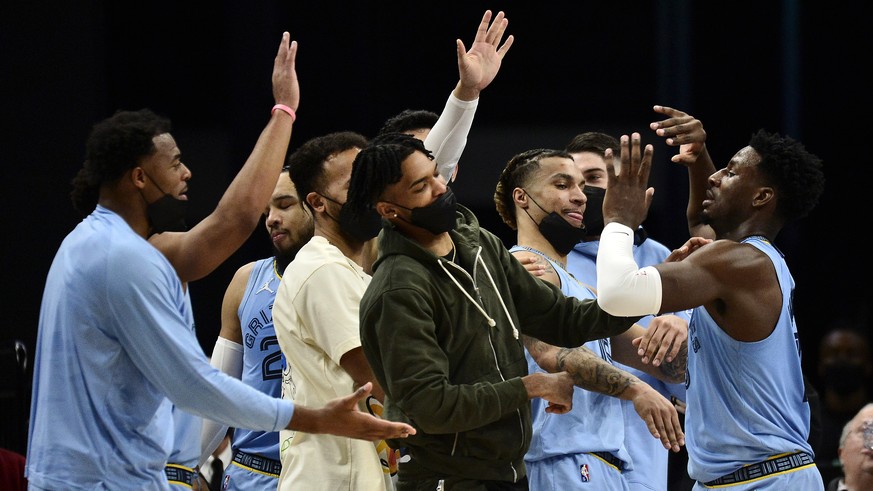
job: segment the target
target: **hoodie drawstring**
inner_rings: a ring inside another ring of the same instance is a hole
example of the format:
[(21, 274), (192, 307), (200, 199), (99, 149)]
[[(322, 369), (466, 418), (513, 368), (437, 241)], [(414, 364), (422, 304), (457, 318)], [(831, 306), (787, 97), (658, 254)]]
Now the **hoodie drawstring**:
[[(499, 290), (488, 269), (481, 257), (481, 246), (479, 246), (475, 257), (475, 262), (482, 265), (491, 284), (500, 302), (512, 328), (515, 339), (519, 339), (519, 332), (514, 324)], [(472, 297), (462, 286), (459, 282), (448, 270), (444, 264), (446, 261), (438, 257), (438, 262), (442, 269), (464, 295), (477, 309), (486, 319), (489, 326), (496, 327), (496, 321), (490, 317), (481, 305), (476, 301)], [(466, 273), (463, 269), (453, 263), (453, 266), (460, 269)], [(475, 279), (472, 278), (475, 287)]]

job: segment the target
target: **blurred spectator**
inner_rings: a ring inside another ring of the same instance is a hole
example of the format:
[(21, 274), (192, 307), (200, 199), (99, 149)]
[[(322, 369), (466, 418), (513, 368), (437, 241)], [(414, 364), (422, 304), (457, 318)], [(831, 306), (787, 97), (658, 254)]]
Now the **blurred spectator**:
[(820, 344), (818, 363), (819, 393), (821, 405), (822, 427), (821, 444), (816, 452), (816, 463), (822, 474), (824, 482), (828, 483), (841, 474), (841, 466), (837, 451), (841, 430), (865, 404), (872, 400), (871, 379), (873, 375), (873, 361), (871, 361), (871, 347), (869, 337), (863, 332), (852, 327), (841, 321), (825, 334)]
[(840, 437), (838, 453), (844, 476), (832, 478), (826, 491), (866, 491), (873, 490), (873, 403), (867, 403), (844, 427)]

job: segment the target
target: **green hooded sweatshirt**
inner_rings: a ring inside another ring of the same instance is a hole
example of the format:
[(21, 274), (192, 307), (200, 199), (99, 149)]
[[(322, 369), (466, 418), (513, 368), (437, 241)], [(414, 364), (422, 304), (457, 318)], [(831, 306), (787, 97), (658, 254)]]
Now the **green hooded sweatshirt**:
[(609, 337), (627, 330), (638, 318), (613, 317), (600, 309), (595, 300), (580, 300), (566, 296), (557, 288), (532, 276), (508, 251), (500, 239), (480, 226), (472, 212), (459, 204), (455, 229), (450, 232), (457, 254), (454, 262), (437, 257), (387, 223), (380, 236), (379, 257), (374, 266), (374, 275), (360, 303), (360, 325), (363, 350), (386, 396), (383, 418), (413, 424), (418, 433), (404, 440), (389, 442), (397, 448), (406, 447), (412, 462), (400, 465), (400, 480), (433, 480), (451, 478), (516, 481), (526, 475), (523, 458), (531, 439), (531, 406), (521, 378), (529, 373), (519, 332), (558, 346), (577, 347), (592, 339)]

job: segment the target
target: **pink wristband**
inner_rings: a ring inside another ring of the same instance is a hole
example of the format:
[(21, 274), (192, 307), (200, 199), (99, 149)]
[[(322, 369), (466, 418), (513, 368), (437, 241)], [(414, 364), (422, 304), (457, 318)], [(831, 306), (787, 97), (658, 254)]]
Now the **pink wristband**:
[(271, 110), (271, 114), (275, 113), (276, 110), (281, 110), (288, 114), (291, 118), (293, 124), (296, 120), (296, 114), (294, 110), (288, 106), (283, 104), (275, 104)]

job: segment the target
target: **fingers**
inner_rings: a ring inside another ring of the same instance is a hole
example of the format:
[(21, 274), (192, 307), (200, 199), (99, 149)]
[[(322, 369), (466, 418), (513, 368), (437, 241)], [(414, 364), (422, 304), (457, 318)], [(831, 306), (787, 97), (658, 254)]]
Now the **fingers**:
[(679, 399), (675, 396), (671, 396), (670, 401), (676, 409), (677, 413), (684, 414), (685, 414), (686, 404), (685, 402)]
[(285, 49), (286, 51), (288, 45), (288, 41), (290, 38), (290, 33), (286, 30), (282, 35), (277, 54), (277, 57), (284, 57)]
[(687, 338), (687, 325), (676, 316), (668, 315), (654, 318), (643, 336), (637, 344), (634, 340), (634, 345), (639, 347), (638, 354), (644, 364), (652, 360), (653, 366), (658, 366), (664, 361), (670, 362), (675, 359), (681, 350), (684, 342)]
[(550, 402), (548, 406), (545, 409), (546, 412), (552, 414), (564, 414), (568, 413), (571, 409), (571, 407), (562, 404), (552, 403)]
[(406, 438), (411, 435), (417, 434), (415, 428), (407, 424), (387, 421), (381, 419), (374, 416), (367, 415), (367, 419), (363, 423), (362, 434), (356, 437), (373, 441), (389, 439)]
[(488, 28), (485, 39), (485, 41), (496, 48), (498, 46), (508, 24), (508, 19), (506, 19), (503, 11), (499, 11), (494, 20)]
[(532, 257), (522, 257), (518, 258), (520, 262), (525, 268), (528, 272), (535, 276), (543, 276), (546, 272), (546, 267), (544, 264), (538, 263), (536, 259)]
[(362, 386), (357, 389), (352, 395), (351, 402), (356, 406), (358, 402), (364, 400), (369, 396), (372, 389), (372, 382), (367, 382)]
[(512, 45), (514, 41), (514, 35), (509, 35), (504, 43), (497, 51), (499, 57), (500, 57), (501, 61)]
[(459, 63), (463, 60), (467, 52), (464, 44), (462, 40), (460, 39), (456, 39), (456, 50)]
[(607, 148), (604, 153), (604, 157), (607, 167), (607, 173), (608, 177), (607, 184), (607, 188), (609, 188), (611, 183), (615, 182), (615, 178), (617, 173), (615, 166), (615, 157), (611, 148)]
[(660, 136), (664, 136), (666, 133), (659, 132), (659, 129), (663, 130), (688, 121), (692, 119), (690, 116), (683, 112), (673, 108), (665, 106), (655, 105), (653, 108), (655, 112), (669, 116), (669, 118), (658, 122), (650, 123), (650, 128), (657, 131), (655, 132)]
[[(645, 184), (648, 180), (653, 154), (653, 146), (649, 144), (642, 149), (640, 135), (638, 132), (633, 132), (630, 137), (623, 134), (620, 141), (621, 145), (621, 168), (617, 174), (620, 174), (626, 170), (627, 174), (630, 178), (634, 178)], [(654, 190), (652, 189), (646, 192), (653, 194)]]
[(665, 421), (665, 428), (666, 438), (661, 440), (666, 448), (671, 450), (674, 452), (679, 452), (681, 446), (685, 446), (685, 440), (684, 433), (678, 419), (678, 414), (675, 407), (671, 405), (670, 408), (669, 414)]
[(650, 432), (655, 438), (660, 440), (664, 448), (677, 452), (685, 445), (685, 440), (684, 433), (679, 423), (677, 409), (665, 400), (665, 404), (652, 411), (646, 419), (646, 423)]
[(296, 55), (298, 47), (298, 41), (291, 41), (288, 52), (288, 59), (293, 69), (293, 67), (296, 61)]
[(487, 38), (489, 29), (489, 25), (492, 15), (492, 10), (486, 10), (479, 25), (473, 42), (484, 42)]

